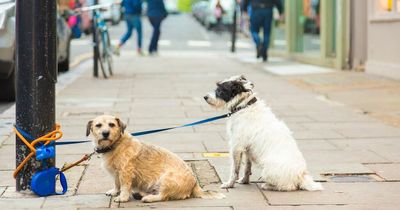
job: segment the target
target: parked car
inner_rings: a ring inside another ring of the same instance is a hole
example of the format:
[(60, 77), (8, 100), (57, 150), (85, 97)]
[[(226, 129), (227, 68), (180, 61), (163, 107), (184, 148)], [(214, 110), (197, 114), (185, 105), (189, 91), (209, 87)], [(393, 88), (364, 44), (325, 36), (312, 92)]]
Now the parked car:
[[(15, 0), (0, 0), (0, 101), (11, 101), (15, 100), (15, 54), (16, 50), (15, 43)], [(70, 38), (71, 34), (70, 30), (65, 21), (58, 13), (57, 16), (57, 48), (58, 70), (61, 71), (68, 71), (69, 67)]]
[(121, 20), (122, 14), (121, 9), (121, 5), (115, 2), (117, 1), (114, 0), (98, 0), (98, 4), (103, 5), (107, 5), (107, 7), (104, 7), (100, 10), (103, 18), (107, 21), (109, 21), (114, 25), (118, 24)]
[[(217, 21), (215, 15), (215, 11), (216, 5), (218, 0), (210, 0), (208, 1), (201, 1), (196, 3), (192, 6), (192, 10), (193, 14), (196, 18), (200, 22), (208, 29), (210, 29), (214, 27), (217, 23)], [(220, 0), (224, 12), (222, 16), (222, 24), (224, 25), (231, 26), (233, 22), (233, 15), (235, 6), (235, 2), (231, 0)]]
[(204, 24), (204, 22), (206, 18), (207, 10), (209, 6), (209, 2), (207, 1), (199, 1), (192, 5), (192, 13), (195, 18), (201, 23)]

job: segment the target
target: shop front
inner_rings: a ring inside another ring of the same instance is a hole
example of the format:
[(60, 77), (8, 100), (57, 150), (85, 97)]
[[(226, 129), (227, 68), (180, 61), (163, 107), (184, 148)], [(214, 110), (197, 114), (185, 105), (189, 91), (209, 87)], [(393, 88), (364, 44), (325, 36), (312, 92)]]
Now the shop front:
[(272, 48), (274, 54), (282, 55), (301, 62), (334, 68), (343, 69), (347, 68), (348, 59), (348, 52), (349, 40), (348, 1), (344, 0), (284, 0), (285, 10), (285, 20), (282, 22), (274, 22)]

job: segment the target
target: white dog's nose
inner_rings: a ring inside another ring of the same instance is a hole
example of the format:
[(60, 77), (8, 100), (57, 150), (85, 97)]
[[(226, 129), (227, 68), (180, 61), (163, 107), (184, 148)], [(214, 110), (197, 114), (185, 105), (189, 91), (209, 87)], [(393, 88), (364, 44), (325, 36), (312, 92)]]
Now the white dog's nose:
[(205, 97), (204, 95), (204, 99), (207, 101), (209, 97), (207, 94)]

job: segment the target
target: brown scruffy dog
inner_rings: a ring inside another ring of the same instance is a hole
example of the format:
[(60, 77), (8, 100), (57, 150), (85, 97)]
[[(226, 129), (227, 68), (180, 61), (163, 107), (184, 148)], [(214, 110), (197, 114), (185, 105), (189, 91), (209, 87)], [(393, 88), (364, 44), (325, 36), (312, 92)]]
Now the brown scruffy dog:
[(103, 162), (103, 167), (114, 177), (115, 183), (114, 189), (109, 190), (106, 194), (110, 196), (118, 196), (113, 200), (116, 202), (127, 202), (134, 191), (140, 197), (143, 202), (152, 202), (184, 199), (192, 197), (199, 198), (224, 198), (223, 194), (215, 192), (204, 192), (198, 184), (194, 175), (188, 165), (176, 155), (165, 149), (139, 141), (129, 134), (124, 132), (126, 126), (116, 117), (106, 115), (102, 115), (88, 122), (87, 127), (87, 136), (91, 133), (94, 137), (94, 143), (96, 152), (102, 154)]

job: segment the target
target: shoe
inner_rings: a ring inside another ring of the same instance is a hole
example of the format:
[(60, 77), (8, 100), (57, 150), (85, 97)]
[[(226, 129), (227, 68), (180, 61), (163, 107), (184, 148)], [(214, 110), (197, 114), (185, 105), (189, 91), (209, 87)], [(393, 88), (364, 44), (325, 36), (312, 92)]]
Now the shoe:
[(143, 51), (139, 48), (137, 50), (137, 54), (140, 56), (144, 56), (144, 55)]
[(262, 53), (262, 58), (263, 62), (267, 62), (268, 60), (268, 55), (266, 51)]
[(158, 56), (158, 52), (156, 51), (149, 51), (149, 56), (154, 56), (152, 57)]
[(120, 56), (120, 47), (119, 46), (115, 46), (113, 49), (113, 54), (117, 56)]
[(258, 45), (256, 51), (256, 57), (259, 58), (261, 57), (262, 47), (262, 43)]

